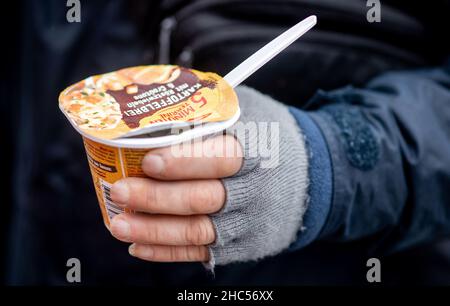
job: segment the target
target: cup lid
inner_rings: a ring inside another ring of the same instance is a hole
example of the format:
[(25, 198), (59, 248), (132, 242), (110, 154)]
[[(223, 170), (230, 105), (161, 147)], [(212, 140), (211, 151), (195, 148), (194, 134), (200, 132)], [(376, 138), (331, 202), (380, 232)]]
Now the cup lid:
[(168, 135), (158, 141), (147, 138), (147, 144), (155, 144), (161, 142), (171, 142), (179, 139), (207, 133), (212, 130), (223, 129), (235, 122), (239, 116), (238, 98), (232, 87), (225, 80), (215, 73), (204, 72), (173, 65), (152, 65), (126, 68), (113, 72), (89, 77), (65, 89), (59, 96), (59, 107), (64, 114), (77, 131), (84, 136), (100, 142), (123, 141), (137, 145), (143, 141), (143, 137), (135, 138), (128, 137), (153, 133), (158, 131), (191, 126), (196, 126), (178, 135)]
[(141, 135), (138, 137), (130, 137), (114, 139), (102, 139), (86, 135), (75, 127), (83, 136), (95, 141), (109, 146), (125, 148), (148, 149), (169, 146), (200, 137), (209, 135), (220, 132), (230, 127), (239, 119), (240, 113), (239, 107), (237, 111), (233, 117), (225, 121), (200, 124), (196, 124), (189, 126), (181, 126), (171, 129), (174, 133), (169, 133), (168, 135), (151, 137), (142, 137), (147, 135)]

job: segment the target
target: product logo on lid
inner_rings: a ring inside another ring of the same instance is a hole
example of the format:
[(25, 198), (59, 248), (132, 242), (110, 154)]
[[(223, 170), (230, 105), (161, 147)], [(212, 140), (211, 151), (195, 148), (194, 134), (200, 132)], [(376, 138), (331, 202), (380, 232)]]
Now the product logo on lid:
[(188, 122), (192, 121), (211, 122), (228, 120), (237, 112), (238, 106), (237, 96), (232, 88), (217, 74), (198, 71), (177, 66), (159, 66), (142, 66), (123, 69), (119, 71), (91, 77), (71, 86), (61, 93), (59, 100), (61, 109), (72, 122), (76, 126), (85, 134), (101, 138), (108, 139), (124, 136), (132, 132), (145, 132), (161, 123), (166, 123), (164, 127), (173, 122)]

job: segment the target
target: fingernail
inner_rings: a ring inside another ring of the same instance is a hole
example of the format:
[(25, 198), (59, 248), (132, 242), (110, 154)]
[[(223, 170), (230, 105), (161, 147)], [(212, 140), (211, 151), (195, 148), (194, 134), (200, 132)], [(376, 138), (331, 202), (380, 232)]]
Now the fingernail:
[(121, 239), (128, 240), (130, 235), (130, 224), (122, 219), (117, 217), (112, 220), (111, 227), (112, 234), (117, 237)]
[(114, 202), (120, 206), (125, 206), (129, 199), (129, 187), (127, 183), (121, 180), (115, 182), (112, 187), (111, 190), (111, 197), (113, 201)]
[(154, 253), (154, 249), (150, 246), (145, 246), (144, 250), (143, 251), (143, 256), (147, 258), (152, 258)]
[(134, 243), (130, 245), (128, 249), (130, 255), (135, 256), (135, 251), (136, 247)]
[(164, 162), (161, 156), (156, 154), (147, 154), (144, 158), (142, 164), (143, 170), (148, 174), (158, 174), (162, 172), (164, 168)]

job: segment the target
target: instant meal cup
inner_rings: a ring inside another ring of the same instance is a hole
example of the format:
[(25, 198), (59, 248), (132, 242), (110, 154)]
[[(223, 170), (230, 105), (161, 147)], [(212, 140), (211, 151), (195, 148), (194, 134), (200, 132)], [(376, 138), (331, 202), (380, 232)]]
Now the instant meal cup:
[(111, 200), (110, 191), (113, 183), (124, 177), (144, 177), (141, 167), (142, 158), (150, 149), (172, 145), (196, 138), (221, 132), (232, 125), (238, 120), (240, 113), (237, 96), (232, 87), (222, 78), (216, 74), (170, 65), (157, 65), (126, 68), (118, 71), (90, 77), (67, 88), (59, 95), (59, 107), (72, 125), (82, 136), (98, 200), (105, 225), (109, 228), (110, 221), (116, 215), (125, 211)]

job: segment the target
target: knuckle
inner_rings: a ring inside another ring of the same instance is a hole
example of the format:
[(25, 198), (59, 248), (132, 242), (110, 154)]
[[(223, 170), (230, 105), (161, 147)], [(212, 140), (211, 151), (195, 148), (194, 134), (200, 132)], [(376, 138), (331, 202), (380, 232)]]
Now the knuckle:
[(192, 213), (199, 213), (199, 203), (200, 199), (199, 199), (201, 196), (197, 184), (190, 184), (188, 188), (187, 204), (189, 209)]
[(152, 184), (150, 180), (145, 189), (145, 205), (144, 203), (145, 208), (151, 211), (153, 207), (157, 206), (158, 204), (158, 197), (157, 186), (156, 184)]
[(185, 256), (187, 261), (197, 261), (201, 258), (200, 257), (199, 247), (189, 247), (189, 246), (185, 248)]
[(189, 218), (188, 226), (186, 232), (186, 240), (189, 244), (194, 245), (202, 245), (212, 243), (214, 239), (214, 232), (208, 217), (206, 216), (195, 216)]
[(209, 181), (205, 183), (192, 184), (189, 190), (188, 200), (188, 204), (190, 209), (194, 214), (203, 213), (212, 213), (218, 210), (220, 204), (221, 190), (220, 181)]
[(175, 261), (179, 259), (180, 255), (179, 248), (178, 248), (174, 246), (170, 246), (168, 249), (168, 256), (169, 261)]
[(226, 176), (230, 176), (236, 173), (239, 169), (241, 165), (242, 159), (242, 149), (240, 144), (235, 137), (230, 135), (225, 135), (225, 147), (226, 152), (222, 161), (221, 162), (223, 172)]
[(164, 238), (159, 227), (158, 226), (154, 226), (150, 227), (148, 226), (145, 230), (142, 241), (144, 243), (148, 243), (152, 244), (153, 243), (157, 243), (161, 241), (164, 241)]
[(232, 135), (225, 135), (225, 140), (224, 138), (226, 153), (225, 157), (241, 157), (242, 155), (242, 147), (239, 141)]
[(207, 196), (207, 200), (204, 204), (207, 209), (207, 213), (214, 213), (220, 210), (222, 207), (224, 203), (225, 194), (225, 190), (221, 181), (219, 180), (214, 180), (209, 183), (207, 188), (205, 188)]

